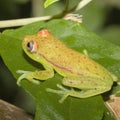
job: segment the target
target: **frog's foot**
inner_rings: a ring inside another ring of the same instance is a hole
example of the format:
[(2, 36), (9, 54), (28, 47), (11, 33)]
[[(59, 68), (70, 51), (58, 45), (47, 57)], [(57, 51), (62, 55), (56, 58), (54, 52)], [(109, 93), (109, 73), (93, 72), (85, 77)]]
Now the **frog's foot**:
[(59, 84), (57, 84), (57, 87), (61, 89), (60, 90), (50, 89), (52, 88), (47, 88), (46, 91), (49, 92), (58, 94), (62, 94), (63, 95), (61, 99), (58, 101), (61, 103), (69, 96), (70, 96), (73, 91), (74, 93), (74, 89), (69, 90), (69, 89), (66, 88)]
[(15, 71), (19, 74), (23, 74), (18, 78), (17, 83), (17, 85), (21, 86), (20, 85), (21, 80), (26, 79), (36, 84), (39, 84), (40, 82), (34, 79), (33, 80), (32, 72), (28, 71), (20, 70)]

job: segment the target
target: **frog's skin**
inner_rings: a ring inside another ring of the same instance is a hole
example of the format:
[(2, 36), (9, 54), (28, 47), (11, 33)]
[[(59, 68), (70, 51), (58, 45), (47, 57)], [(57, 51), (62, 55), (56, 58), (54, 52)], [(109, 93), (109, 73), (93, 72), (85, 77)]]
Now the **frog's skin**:
[[(61, 97), (60, 102), (63, 102), (66, 97), (71, 96), (81, 98), (85, 98), (100, 94), (110, 90), (113, 84), (113, 82), (117, 80), (116, 76), (115, 76), (105, 69), (105, 68), (94, 61), (87, 56), (83, 54), (73, 50), (74, 49), (69, 48), (59, 40), (53, 36), (51, 34), (47, 29), (43, 29), (34, 35), (30, 35), (25, 37), (22, 43), (22, 47), (23, 47), (25, 53), (32, 59), (40, 63), (44, 66), (45, 70), (32, 72), (30, 71), (26, 71), (18, 70), (18, 73), (22, 73), (22, 75), (18, 78), (18, 82), (17, 83), (19, 84), (21, 80), (25, 78), (33, 82), (37, 81), (34, 79), (42, 80), (46, 80), (53, 77), (54, 75), (54, 70), (58, 73), (63, 76), (62, 85), (57, 85), (60, 89), (61, 90), (56, 90), (49, 88), (48, 87), (46, 91), (64, 95)], [(68, 89), (64, 86), (66, 86), (71, 89)], [(73, 88), (77, 88), (77, 90), (75, 89)]]

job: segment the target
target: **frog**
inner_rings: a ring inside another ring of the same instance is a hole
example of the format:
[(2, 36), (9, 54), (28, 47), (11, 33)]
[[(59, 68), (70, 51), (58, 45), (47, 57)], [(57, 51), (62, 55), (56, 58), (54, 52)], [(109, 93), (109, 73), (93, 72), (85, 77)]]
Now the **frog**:
[(60, 95), (61, 95), (61, 99), (58, 101), (61, 103), (68, 97), (82, 98), (86, 98), (98, 95), (108, 91), (112, 88), (114, 82), (117, 81), (117, 77), (100, 64), (95, 61), (89, 57), (89, 56), (82, 53), (69, 47), (64, 43), (56, 37), (55, 36), (51, 34), (50, 30), (44, 28), (44, 29), (39, 30), (36, 34), (30, 35), (26, 35), (23, 40), (22, 42), (22, 46), (23, 50), (28, 57), (44, 66), (44, 70), (30, 71), (18, 70), (17, 73), (22, 74), (17, 80), (17, 84), (20, 85), (21, 80), (26, 79), (31, 82), (37, 83), (38, 85), (39, 81), (44, 81), (54, 77), (55, 73), (56, 72), (62, 76), (61, 84), (57, 84), (58, 89), (46, 88), (46, 91), (52, 94), (53, 93)]

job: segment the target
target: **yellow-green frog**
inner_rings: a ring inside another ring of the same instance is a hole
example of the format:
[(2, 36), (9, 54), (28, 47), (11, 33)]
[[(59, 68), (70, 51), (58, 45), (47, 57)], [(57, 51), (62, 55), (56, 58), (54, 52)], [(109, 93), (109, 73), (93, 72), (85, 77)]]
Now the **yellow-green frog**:
[[(91, 59), (87, 56), (68, 47), (59, 40), (52, 35), (51, 34), (48, 29), (41, 29), (37, 34), (33, 35), (29, 35), (25, 37), (22, 43), (22, 46), (25, 53), (32, 59), (42, 64), (45, 69), (45, 70), (38, 71), (32, 72), (33, 71), (28, 71), (18, 70), (17, 72), (22, 74), (18, 79), (17, 84), (20, 84), (20, 81), (25, 78), (26, 79), (32, 82), (39, 82), (36, 80), (46, 80), (53, 77), (54, 75), (54, 70), (62, 76), (63, 76), (62, 84), (60, 85), (61, 84), (56, 85), (61, 89), (59, 90), (55, 90), (50, 88), (46, 88), (47, 91), (63, 95), (59, 102), (63, 102), (68, 96), (71, 96), (81, 98), (85, 98), (97, 95), (105, 92), (110, 90), (113, 84), (113, 82), (117, 80), (117, 77), (115, 76), (107, 70), (102, 66)], [(65, 85), (66, 86), (68, 87), (66, 89)]]

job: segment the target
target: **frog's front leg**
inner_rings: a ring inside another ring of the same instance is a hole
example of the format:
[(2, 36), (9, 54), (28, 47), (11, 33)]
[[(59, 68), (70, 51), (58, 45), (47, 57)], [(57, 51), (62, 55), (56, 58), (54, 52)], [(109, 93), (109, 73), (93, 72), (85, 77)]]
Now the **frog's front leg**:
[(17, 82), (18, 85), (20, 85), (21, 80), (26, 79), (34, 83), (38, 84), (41, 83), (37, 80), (46, 80), (53, 77), (54, 75), (54, 70), (52, 69), (50, 69), (48, 70), (37, 71), (31, 72), (33, 71), (28, 71), (18, 70), (17, 73), (22, 74), (18, 79)]
[(62, 83), (64, 83), (62, 84), (69, 87), (72, 89), (68, 89), (61, 85), (57, 85), (58, 88), (60, 88), (60, 90), (56, 90), (49, 88), (47, 88), (47, 91), (50, 92), (59, 94), (63, 95), (61, 99), (58, 101), (61, 103), (69, 96), (71, 96), (79, 98), (85, 98), (100, 94), (106, 91), (110, 90), (113, 82), (111, 81), (110, 80), (109, 84), (104, 82), (105, 81), (101, 80), (101, 78), (87, 76), (84, 76), (80, 77), (66, 77), (64, 78)]

